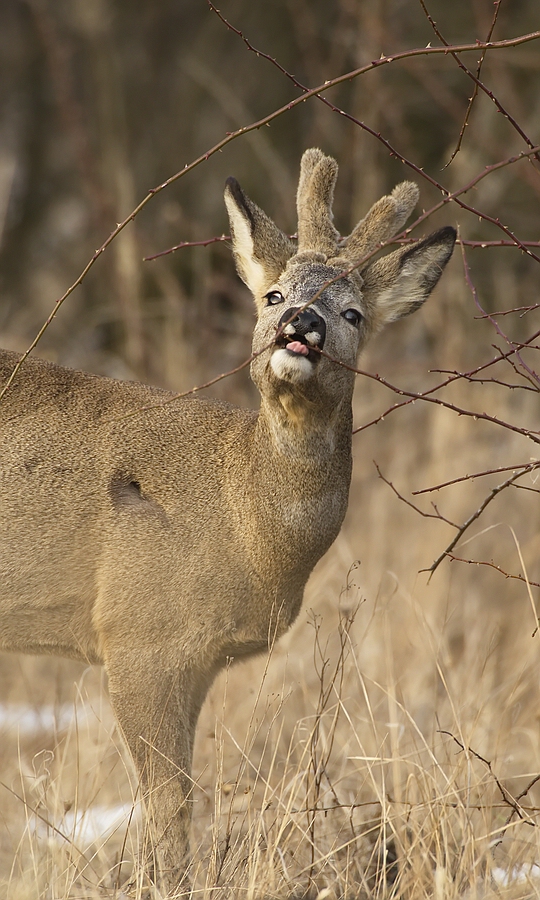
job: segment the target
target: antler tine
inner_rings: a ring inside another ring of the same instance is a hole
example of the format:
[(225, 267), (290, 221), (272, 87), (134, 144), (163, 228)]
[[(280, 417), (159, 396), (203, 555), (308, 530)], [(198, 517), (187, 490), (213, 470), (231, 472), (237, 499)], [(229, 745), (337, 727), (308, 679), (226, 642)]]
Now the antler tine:
[(303, 153), (297, 196), (298, 228), (298, 253), (309, 251), (320, 253), (327, 258), (336, 255), (339, 235), (333, 224), (332, 204), (338, 169), (336, 161), (315, 147)]
[(396, 186), (391, 194), (383, 197), (373, 205), (365, 217), (356, 226), (351, 234), (344, 242), (340, 254), (353, 261), (359, 260), (371, 253), (379, 244), (389, 239), (400, 230), (407, 220), (418, 200), (419, 192), (417, 185), (413, 182), (405, 181)]

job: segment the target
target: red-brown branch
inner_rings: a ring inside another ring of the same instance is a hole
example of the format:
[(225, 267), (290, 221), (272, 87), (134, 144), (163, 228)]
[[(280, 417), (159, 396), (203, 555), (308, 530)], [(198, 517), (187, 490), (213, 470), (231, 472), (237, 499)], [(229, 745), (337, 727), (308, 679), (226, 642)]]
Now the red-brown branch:
[(519, 478), (523, 476), (523, 472), (514, 473), (514, 474), (489, 492), (475, 512), (473, 512), (463, 524), (459, 527), (457, 532), (453, 539), (436, 559), (430, 567), (419, 571), (430, 572), (430, 578), (444, 559), (448, 557), (463, 535), (469, 528), (483, 513), (487, 507), (500, 493), (511, 485)]
[[(464, 136), (466, 127), (468, 126), (470, 117), (475, 100), (478, 94), (479, 84), (475, 83), (472, 95), (469, 100), (465, 116), (459, 134), (456, 146), (445, 168), (449, 166), (459, 152)], [(492, 20), (486, 40), (488, 42), (490, 41), (496, 24), (500, 8), (501, 0), (495, 0), (494, 5), (494, 12)], [(480, 78), (481, 71), (487, 50), (483, 50), (478, 63), (476, 73), (476, 80)]]
[(413, 496), (434, 492), (455, 484), (474, 479), (508, 471), (514, 472), (519, 469), (523, 475), (540, 467), (540, 461), (535, 461), (529, 463), (518, 465), (500, 467), (489, 469), (475, 473), (462, 476), (456, 478), (436, 485), (431, 487), (418, 490), (412, 492)]
[(453, 554), (449, 553), (447, 555), (450, 560), (478, 566), (486, 566), (494, 569), (507, 579), (511, 579), (518, 580), (530, 586), (540, 587), (540, 583), (535, 582), (525, 578), (523, 575), (509, 573), (504, 570), (498, 565), (492, 561), (487, 561), (470, 559), (459, 557)]
[(423, 517), (428, 518), (435, 518), (448, 524), (455, 528), (459, 528), (459, 526), (442, 515), (434, 504), (433, 505), (434, 512), (432, 513), (425, 511), (411, 502), (398, 491), (392, 482), (383, 475), (376, 461), (374, 461), (374, 464), (380, 479), (385, 482), (399, 499)]
[[(443, 36), (427, 9), (424, 0), (419, 0), (423, 10), (435, 33), (441, 42), (448, 50), (462, 71), (474, 82), (476, 87), (483, 91), (492, 101), (495, 105), (500, 113), (506, 118), (531, 149), (533, 147), (533, 143), (517, 122), (489, 89), (471, 72), (459, 58), (458, 53), (460, 52), (456, 47), (452, 47), (449, 43)], [(486, 40), (484, 54), (489, 47), (490, 42)], [(535, 157), (537, 161), (540, 161), (540, 156), (536, 152)]]

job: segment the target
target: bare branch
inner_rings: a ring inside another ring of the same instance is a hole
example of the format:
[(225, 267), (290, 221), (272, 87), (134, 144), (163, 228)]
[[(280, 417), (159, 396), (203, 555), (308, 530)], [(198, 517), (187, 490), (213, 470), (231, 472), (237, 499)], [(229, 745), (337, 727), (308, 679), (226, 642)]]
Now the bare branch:
[[(490, 241), (470, 240), (457, 238), (455, 243), (477, 249), (505, 247), (519, 248), (524, 247), (535, 247), (540, 248), (540, 241), (521, 241), (517, 242), (510, 240), (494, 240)], [(177, 245), (149, 256), (143, 257), (143, 261), (150, 261), (177, 251), (192, 247), (207, 246), (219, 242), (226, 242), (231, 239), (229, 235), (221, 235), (198, 241), (184, 241)], [(402, 245), (414, 243), (417, 239), (412, 237), (393, 238), (384, 245), (389, 246), (396, 244)], [(527, 312), (539, 308), (540, 304), (536, 304), (531, 306), (523, 307), (501, 312), (491, 313), (492, 316), (504, 315), (523, 310)], [(288, 236), (293, 240), (297, 238), (296, 233)], [(476, 316), (475, 319), (487, 318), (487, 314), (483, 316)]]
[[(506, 343), (510, 348), (515, 349), (515, 344), (511, 341), (498, 324), (481, 306), (476, 289), (472, 281), (464, 247), (462, 245), (461, 249), (464, 269), (466, 282), (472, 293), (475, 304), (483, 315), (486, 315), (498, 334)], [(518, 349), (515, 354), (520, 364), (534, 382), (540, 387), (540, 377), (525, 363)]]
[(464, 751), (468, 753), (477, 759), (485, 765), (498, 788), (504, 803), (512, 809), (513, 814), (517, 814), (520, 819), (526, 824), (536, 827), (536, 823), (526, 815), (524, 810), (520, 807), (518, 802), (503, 785), (493, 770), (492, 763), (471, 748), (466, 746), (454, 736), (451, 732), (441, 729), (438, 733), (447, 735)]
[[(445, 168), (449, 166), (459, 152), (461, 147), (466, 127), (468, 126), (470, 117), (475, 100), (478, 94), (479, 87), (478, 83), (475, 83), (472, 96), (470, 97), (468, 105), (458, 138), (456, 146)], [(499, 12), (501, 0), (495, 0), (494, 5), (494, 14), (486, 40), (490, 41), (495, 27)], [(476, 79), (479, 79), (482, 67), (487, 51), (483, 50), (478, 63), (476, 73)]]
[(143, 261), (151, 261), (174, 252), (180, 249), (185, 249), (185, 248), (202, 246), (203, 247), (219, 242), (231, 241), (230, 235), (222, 235), (220, 236), (216, 236), (209, 239), (198, 241), (184, 241), (177, 245), (149, 256), (143, 257)]
[(379, 478), (386, 483), (400, 500), (418, 513), (423, 517), (428, 518), (435, 518), (448, 524), (455, 528), (459, 528), (460, 527), (442, 515), (434, 505), (435, 513), (429, 513), (421, 509), (403, 496), (395, 487), (392, 482), (387, 479), (382, 473), (376, 461), (373, 461), (378, 474)]
[[(506, 118), (531, 149), (533, 147), (533, 143), (516, 121), (495, 96), (465, 65), (459, 58), (458, 54), (461, 52), (455, 47), (450, 45), (442, 35), (435, 22), (429, 13), (425, 4), (425, 0), (419, 0), (423, 10), (434, 31), (441, 42), (447, 49), (455, 60), (458, 65), (468, 76), (475, 84), (477, 88), (483, 91), (493, 102), (501, 114)], [(482, 46), (485, 52), (490, 46), (490, 42), (486, 41)], [(540, 155), (535, 153), (536, 160), (540, 162)], [(479, 41), (478, 46), (481, 46)]]
[(473, 317), (476, 319), (483, 319), (500, 316), (504, 316), (516, 313), (521, 312), (522, 314), (521, 318), (529, 312), (540, 308), (540, 302), (529, 306), (515, 307), (508, 310), (493, 312), (489, 314), (485, 314)]
[(540, 467), (540, 461), (535, 461), (526, 464), (500, 467), (486, 470), (469, 475), (465, 475), (431, 487), (418, 490), (412, 492), (413, 496), (436, 491), (441, 489), (461, 482), (507, 471), (511, 471), (515, 472), (519, 468), (523, 474)]
[(509, 573), (504, 570), (498, 565), (492, 561), (484, 561), (462, 558), (450, 553), (449, 552), (448, 558), (453, 561), (461, 562), (477, 566), (486, 566), (494, 569), (504, 576), (507, 579), (513, 579), (518, 580), (529, 586), (533, 586), (540, 587), (540, 583), (535, 582), (527, 579), (522, 575)]
[(454, 538), (429, 568), (419, 570), (423, 572), (429, 572), (431, 577), (441, 563), (451, 552), (464, 534), (468, 529), (482, 514), (487, 507), (501, 492), (523, 476), (524, 472), (521, 471), (516, 473), (494, 488), (490, 492), (480, 505), (476, 511), (470, 515), (468, 519), (460, 526)]

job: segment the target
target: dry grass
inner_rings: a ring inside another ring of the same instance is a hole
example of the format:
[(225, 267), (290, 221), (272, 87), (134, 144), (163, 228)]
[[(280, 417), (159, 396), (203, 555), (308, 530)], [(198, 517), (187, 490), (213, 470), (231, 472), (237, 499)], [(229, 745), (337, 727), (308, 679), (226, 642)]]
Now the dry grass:
[[(194, 897), (438, 898), (515, 898), (540, 896), (540, 851), (536, 821), (538, 786), (533, 786), (513, 809), (512, 803), (540, 770), (537, 688), (539, 671), (535, 620), (527, 587), (486, 568), (445, 563), (430, 582), (417, 571), (434, 559), (451, 533), (447, 526), (419, 516), (399, 501), (375, 473), (372, 458), (403, 493), (464, 472), (530, 455), (522, 438), (504, 436), (496, 446), (480, 425), (440, 410), (413, 407), (355, 438), (356, 461), (349, 516), (339, 539), (313, 575), (298, 623), (270, 654), (224, 672), (213, 687), (200, 719), (195, 756), (193, 800)], [(4, 657), (0, 673), (7, 710), (19, 705), (56, 710), (56, 720), (33, 729), (4, 725), (1, 746), (0, 894), (10, 900), (118, 897), (130, 882), (135, 896), (145, 897), (146, 875), (133, 861), (143, 828), (134, 777), (114, 724), (99, 671), (51, 660)], [(531, 578), (538, 580), (538, 514), (536, 494), (509, 492), (467, 538), (476, 558), (494, 558), (510, 571), (519, 571), (518, 544)], [(464, 519), (486, 492), (485, 483), (465, 483), (436, 498), (449, 516)], [(367, 421), (385, 403), (380, 386), (362, 382), (358, 394), (358, 421)], [(513, 400), (512, 415), (530, 418), (535, 411)], [(497, 390), (483, 387), (483, 403), (501, 404)], [(103, 816), (108, 808), (118, 817), (108, 825)], [(415, 379), (412, 363), (400, 376)], [(370, 363), (377, 366), (377, 344)]]

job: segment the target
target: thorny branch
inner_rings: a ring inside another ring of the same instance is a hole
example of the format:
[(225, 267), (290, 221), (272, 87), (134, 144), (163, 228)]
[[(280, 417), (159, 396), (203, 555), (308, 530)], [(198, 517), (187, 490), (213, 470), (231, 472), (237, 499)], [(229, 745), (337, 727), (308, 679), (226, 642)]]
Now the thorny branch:
[[(403, 496), (392, 483), (382, 473), (379, 467), (375, 462), (378, 475), (392, 490), (399, 499), (423, 517), (434, 518), (444, 522), (456, 529), (456, 534), (452, 540), (430, 567), (419, 571), (429, 572), (431, 576), (447, 556), (458, 561), (459, 557), (451, 556), (451, 552), (472, 524), (478, 520), (488, 505), (494, 500), (496, 496), (523, 476), (532, 467), (527, 467), (516, 472), (502, 483), (493, 488), (477, 509), (468, 518), (462, 525), (458, 525), (442, 515), (435, 504), (432, 504), (434, 512), (430, 513), (423, 510)], [(529, 584), (532, 582), (518, 576), (510, 576), (499, 567), (495, 565), (493, 567), (508, 577), (517, 577)]]
[[(494, 771), (492, 764), (489, 760), (482, 756), (471, 748), (465, 745), (449, 731), (444, 730), (440, 730), (439, 733), (449, 736), (458, 746), (462, 751), (469, 754), (484, 764), (488, 770), (498, 789), (505, 805), (511, 808), (512, 812), (505, 826), (506, 829), (512, 818), (516, 814), (524, 823), (537, 828), (537, 823), (527, 815), (525, 810), (519, 804), (519, 800), (523, 798), (537, 781), (540, 780), (540, 775), (536, 776), (519, 796), (515, 799), (512, 795), (504, 786)], [(504, 836), (504, 831), (500, 839), (502, 840)]]
[(374, 462), (379, 478), (387, 484), (399, 499), (423, 517), (438, 519), (445, 522), (455, 528), (459, 528), (460, 527), (442, 515), (434, 504), (432, 504), (434, 511), (433, 513), (426, 512), (419, 507), (408, 500), (399, 492), (392, 482), (383, 475), (378, 464)]
[[(519, 134), (528, 146), (532, 148), (533, 144), (531, 140), (525, 133), (513, 116), (505, 109), (498, 99), (465, 65), (459, 57), (460, 50), (450, 45), (443, 36), (428, 11), (424, 0), (419, 0), (423, 10), (435, 33), (441, 42), (448, 50), (460, 68), (475, 84), (476, 88), (482, 90), (493, 102), (499, 111), (510, 123)], [(484, 54), (490, 46), (489, 40), (485, 42), (483, 50)], [(535, 159), (540, 162), (540, 155), (536, 152)]]
[[(475, 83), (472, 95), (471, 95), (456, 145), (445, 168), (449, 166), (460, 151), (466, 128), (467, 128), (474, 103), (478, 93), (479, 87), (478, 83)], [(495, 0), (494, 7), (494, 13), (488, 34), (486, 39), (487, 43), (491, 40), (498, 16), (500, 8), (501, 0)], [(483, 49), (476, 70), (476, 79), (479, 79), (487, 50)]]
[(411, 492), (415, 496), (425, 493), (437, 491), (443, 488), (462, 482), (506, 471), (512, 471), (521, 470), (522, 474), (532, 471), (540, 466), (540, 461), (536, 460), (525, 464), (499, 467), (486, 470), (479, 472), (458, 477), (431, 487), (418, 490)]
[[(184, 241), (179, 244), (145, 257), (143, 257), (143, 261), (152, 261), (180, 250), (194, 247), (207, 246), (221, 242), (227, 242), (231, 240), (231, 235), (221, 235), (206, 239), (195, 241)], [(498, 247), (535, 247), (540, 248), (540, 241), (520, 241), (519, 245), (509, 240), (498, 240), (486, 241), (462, 239), (458, 237), (455, 244), (470, 247), (476, 249), (482, 249)], [(405, 238), (393, 238), (387, 242), (388, 247), (394, 244), (413, 244), (417, 238), (407, 237)], [(492, 313), (489, 315), (506, 315), (518, 311), (516, 308), (506, 311)], [(536, 309), (540, 306), (534, 303), (534, 305), (520, 308), (526, 312)], [(487, 316), (476, 316), (475, 318), (487, 318)], [(291, 235), (292, 239), (296, 239), (296, 235)]]
[(456, 556), (450, 553), (447, 553), (448, 558), (453, 561), (456, 561), (478, 566), (487, 566), (493, 568), (505, 577), (505, 578), (518, 580), (527, 585), (536, 587), (540, 587), (540, 583), (528, 580), (520, 574), (515, 574), (509, 573), (502, 569), (503, 568), (492, 561), (486, 561), (469, 559)]
[(458, 529), (456, 534), (453, 539), (442, 552), (437, 559), (433, 562), (431, 566), (420, 571), (428, 572), (432, 575), (446, 556), (448, 556), (471, 525), (478, 520), (486, 508), (495, 498), (499, 494), (523, 476), (524, 472), (521, 471), (514, 474), (497, 486), (492, 489), (479, 506)]
[[(461, 250), (466, 282), (471, 291), (475, 304), (482, 315), (488, 318), (497, 333), (511, 349), (515, 349), (515, 345), (508, 337), (494, 318), (489, 315), (483, 308), (480, 303), (476, 289), (472, 281), (464, 247), (462, 245)], [(516, 348), (515, 355), (521, 366), (527, 373), (532, 380), (536, 383), (537, 387), (540, 387), (540, 378), (524, 361), (518, 349)]]

